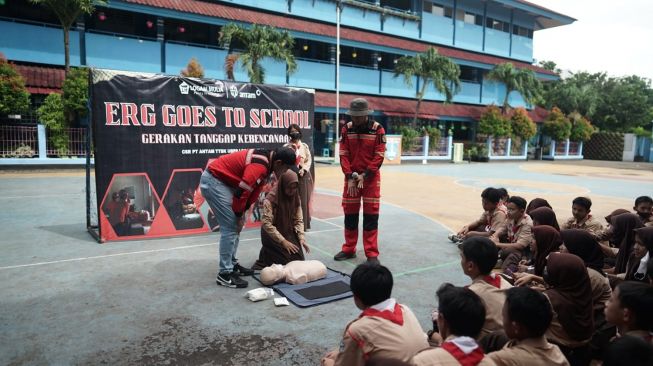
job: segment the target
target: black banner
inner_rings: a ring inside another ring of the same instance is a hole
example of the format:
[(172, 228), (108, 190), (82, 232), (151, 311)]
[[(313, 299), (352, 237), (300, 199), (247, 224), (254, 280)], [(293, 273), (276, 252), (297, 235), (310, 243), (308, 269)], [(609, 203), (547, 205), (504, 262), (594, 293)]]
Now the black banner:
[[(287, 130), (290, 124), (298, 124), (302, 128), (303, 141), (312, 148), (312, 130), (314, 95), (311, 91), (273, 86), (150, 74), (123, 73), (93, 69), (91, 73), (91, 99), (95, 171), (100, 236), (102, 241), (178, 235), (207, 231), (212, 227), (210, 213), (199, 192), (198, 186), (201, 173), (210, 160), (224, 154), (248, 148), (278, 148), (288, 141)], [(251, 215), (256, 220), (258, 211)]]

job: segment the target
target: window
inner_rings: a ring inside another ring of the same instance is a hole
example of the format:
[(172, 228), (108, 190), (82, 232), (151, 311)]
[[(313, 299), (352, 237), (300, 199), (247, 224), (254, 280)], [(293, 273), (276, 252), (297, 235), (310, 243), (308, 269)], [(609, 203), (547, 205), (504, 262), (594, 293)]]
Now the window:
[(515, 25), (513, 25), (513, 34), (523, 37), (530, 38), (534, 37), (533, 36), (533, 31), (534, 30), (523, 27)]
[[(192, 43), (204, 45), (219, 46), (219, 42), (218, 40), (220, 28), (219, 26), (193, 22), (184, 20), (170, 19), (165, 19), (165, 39), (173, 41)], [(235, 39), (232, 43), (231, 48), (238, 49), (244, 47)]]
[[(310, 40), (300, 39), (295, 39), (293, 53), (295, 57), (302, 59), (323, 61), (324, 62), (331, 62), (331, 51), (330, 46), (328, 43)], [(333, 49), (335, 50), (335, 44)]]
[(0, 16), (10, 18), (28, 21), (32, 21), (41, 23), (45, 23), (56, 26), (60, 26), (60, 22), (54, 13), (47, 7), (39, 5), (38, 6), (31, 3), (26, 0), (8, 0), (5, 4), (0, 6)]
[(453, 9), (450, 7), (435, 3), (428, 0), (426, 0), (422, 3), (424, 4), (423, 11), (426, 13), (430, 13), (434, 15), (439, 16), (451, 18), (453, 17)]
[(473, 67), (468, 66), (460, 65), (460, 69), (461, 71), (459, 79), (462, 81), (474, 83), (480, 83), (481, 77), (482, 77), (482, 73), (480, 69)]
[(510, 26), (509, 22), (500, 21), (492, 18), (487, 17), (489, 18), (486, 18), (486, 27), (489, 28), (501, 31), (508, 33), (510, 33)]
[(383, 7), (387, 7), (402, 11), (410, 11), (412, 10), (411, 5), (412, 1), (410, 0), (380, 0), (380, 5)]

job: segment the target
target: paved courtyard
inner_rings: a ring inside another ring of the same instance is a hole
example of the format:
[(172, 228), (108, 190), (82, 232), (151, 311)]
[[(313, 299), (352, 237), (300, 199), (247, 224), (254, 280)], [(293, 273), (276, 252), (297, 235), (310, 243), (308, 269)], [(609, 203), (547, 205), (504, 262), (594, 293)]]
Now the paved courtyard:
[[(323, 352), (337, 346), (345, 323), (359, 315), (351, 299), (305, 309), (292, 306), (276, 308), (269, 300), (253, 304), (243, 297), (246, 291), (216, 287), (217, 233), (177, 238), (98, 244), (85, 232), (84, 171), (73, 171), (0, 172), (0, 244), (0, 364), (116, 364), (317, 365)], [(593, 213), (601, 217), (616, 208), (631, 208), (636, 195), (653, 195), (653, 173), (651, 165), (528, 162), (518, 163), (408, 165), (384, 167), (380, 227), (380, 260), (395, 274), (394, 296), (413, 309), (425, 329), (429, 326), (430, 311), (435, 305), (434, 292), (442, 282), (468, 283), (460, 269), (457, 249), (445, 239), (447, 233), (480, 215), (480, 192), (487, 186), (502, 186), (528, 200), (542, 196), (551, 202), (561, 221), (571, 215), (571, 200), (577, 195), (588, 195), (594, 200)], [(361, 246), (358, 258), (343, 263), (331, 260), (342, 242), (342, 220), (338, 197), (343, 179), (338, 166), (318, 165), (313, 229), (307, 235), (313, 251), (307, 258), (320, 260), (330, 267), (347, 273), (364, 260)], [(239, 257), (244, 264), (252, 264), (260, 247), (259, 230), (247, 230), (242, 236)], [(250, 289), (258, 285), (250, 282)]]

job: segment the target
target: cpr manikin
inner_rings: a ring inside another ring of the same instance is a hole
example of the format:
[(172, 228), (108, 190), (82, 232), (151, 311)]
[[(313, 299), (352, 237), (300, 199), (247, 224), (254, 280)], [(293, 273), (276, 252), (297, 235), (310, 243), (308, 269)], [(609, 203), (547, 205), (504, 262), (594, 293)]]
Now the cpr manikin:
[(261, 282), (265, 285), (272, 285), (279, 282), (286, 282), (290, 284), (301, 284), (321, 279), (326, 277), (327, 269), (325, 265), (319, 261), (315, 260), (308, 260), (304, 261), (292, 261), (286, 264), (287, 265), (276, 264), (263, 268), (260, 275)]

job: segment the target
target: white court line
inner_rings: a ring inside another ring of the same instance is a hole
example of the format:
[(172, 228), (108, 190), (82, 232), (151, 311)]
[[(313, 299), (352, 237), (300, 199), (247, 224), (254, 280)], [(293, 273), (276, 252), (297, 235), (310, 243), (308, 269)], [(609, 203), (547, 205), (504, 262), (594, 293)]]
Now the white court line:
[[(118, 253), (105, 255), (73, 258), (54, 261), (32, 263), (19, 265), (0, 267), (0, 270), (14, 269), (19, 268), (30, 267), (53, 264), (81, 261), (94, 259), (98, 259), (121, 256), (136, 254), (152, 253), (194, 248), (217, 245), (217, 241), (206, 244), (191, 245), (167, 248), (138, 251)], [(339, 229), (331, 229), (329, 230), (323, 230), (311, 232), (307, 232), (306, 234), (315, 234), (325, 232), (339, 231)], [(240, 242), (256, 240), (260, 240), (260, 238), (250, 238), (246, 239), (241, 239)]]
[(81, 192), (79, 193), (67, 193), (59, 194), (37, 195), (32, 195), (12, 196), (8, 196), (0, 197), (0, 200), (5, 199), (13, 199), (34, 198), (47, 198), (51, 197), (72, 196), (76, 196), (80, 195), (85, 194), (85, 192)]
[[(312, 220), (315, 220), (326, 223), (339, 228), (342, 229), (344, 229), (344, 226), (339, 225), (326, 220), (327, 219), (322, 219), (315, 217), (311, 217)], [(310, 231), (306, 232), (308, 233), (312, 232)]]

